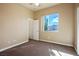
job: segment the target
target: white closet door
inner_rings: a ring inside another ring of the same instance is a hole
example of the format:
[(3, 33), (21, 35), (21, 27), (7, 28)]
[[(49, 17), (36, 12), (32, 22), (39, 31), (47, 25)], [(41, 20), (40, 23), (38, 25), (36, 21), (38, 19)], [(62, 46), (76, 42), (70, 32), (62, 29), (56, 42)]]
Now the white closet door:
[(34, 20), (33, 23), (33, 33), (32, 33), (34, 41), (35, 40), (39, 40), (39, 20)]
[(33, 36), (32, 34), (33, 30), (33, 21), (30, 17), (29, 19), (29, 38), (32, 39), (34, 38), (32, 38)]

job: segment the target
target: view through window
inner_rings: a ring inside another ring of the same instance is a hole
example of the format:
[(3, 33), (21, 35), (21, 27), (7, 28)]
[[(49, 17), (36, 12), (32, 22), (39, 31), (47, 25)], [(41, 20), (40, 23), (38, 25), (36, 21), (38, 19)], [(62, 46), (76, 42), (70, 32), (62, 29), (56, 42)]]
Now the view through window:
[(59, 13), (55, 13), (48, 15), (44, 16), (43, 21), (44, 19), (44, 31), (50, 31), (55, 32), (53, 31), (58, 31), (59, 23)]

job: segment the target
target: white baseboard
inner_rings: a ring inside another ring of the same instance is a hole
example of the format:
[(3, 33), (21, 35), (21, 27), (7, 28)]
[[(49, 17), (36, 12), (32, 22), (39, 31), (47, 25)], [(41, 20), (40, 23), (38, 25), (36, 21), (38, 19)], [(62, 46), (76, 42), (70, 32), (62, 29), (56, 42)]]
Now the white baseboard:
[(79, 56), (79, 53), (77, 48), (75, 46), (74, 48), (75, 50), (78, 56)]
[(42, 39), (39, 40), (41, 41), (48, 42), (58, 44), (62, 45), (69, 46), (73, 47), (73, 45), (68, 44), (58, 43), (60, 42), (49, 41)]
[(77, 54), (78, 55), (76, 47), (74, 47), (75, 50)]
[(17, 44), (11, 45), (11, 46), (0, 49), (0, 52), (4, 51), (11, 48), (22, 44), (27, 42), (29, 41), (25, 41)]

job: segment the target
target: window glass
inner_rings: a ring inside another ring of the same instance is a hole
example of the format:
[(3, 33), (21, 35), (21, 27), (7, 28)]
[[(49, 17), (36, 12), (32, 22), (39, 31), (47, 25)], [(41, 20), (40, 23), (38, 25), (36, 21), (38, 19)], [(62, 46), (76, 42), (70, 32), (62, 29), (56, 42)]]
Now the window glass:
[(44, 18), (44, 31), (58, 31), (59, 23), (59, 13), (55, 13), (48, 15), (44, 16), (43, 20)]

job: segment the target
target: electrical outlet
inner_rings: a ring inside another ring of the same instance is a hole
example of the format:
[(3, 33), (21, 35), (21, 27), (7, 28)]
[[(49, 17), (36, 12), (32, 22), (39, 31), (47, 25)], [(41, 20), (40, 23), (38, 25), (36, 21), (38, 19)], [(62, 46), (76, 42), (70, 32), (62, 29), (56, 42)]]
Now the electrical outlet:
[(16, 40), (13, 40), (13, 42), (16, 42)]
[(8, 43), (11, 43), (9, 40)]
[(50, 39), (49, 35), (48, 38), (49, 39)]

